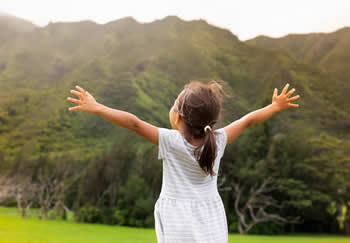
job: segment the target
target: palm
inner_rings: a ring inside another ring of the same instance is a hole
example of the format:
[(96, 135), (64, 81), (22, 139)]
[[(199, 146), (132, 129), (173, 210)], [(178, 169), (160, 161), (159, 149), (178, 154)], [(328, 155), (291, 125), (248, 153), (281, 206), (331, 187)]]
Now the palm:
[(277, 104), (280, 110), (283, 110), (292, 107), (299, 107), (299, 105), (290, 103), (291, 102), (301, 97), (298, 95), (295, 96), (290, 98), (289, 97), (295, 90), (294, 88), (287, 93), (287, 91), (289, 86), (288, 82), (283, 89), (280, 95), (276, 95), (278, 94), (278, 91), (275, 87), (274, 93), (272, 99), (272, 103), (273, 103)]
[(96, 112), (97, 104), (98, 104), (95, 99), (90, 93), (86, 91), (82, 88), (78, 86), (76, 86), (77, 90), (81, 91), (80, 92), (73, 90), (71, 90), (71, 93), (74, 94), (79, 97), (79, 100), (77, 99), (72, 98), (68, 97), (67, 100), (68, 100), (77, 104), (78, 104), (78, 106), (72, 107), (69, 108), (70, 111), (77, 110), (83, 111), (89, 113), (94, 113)]

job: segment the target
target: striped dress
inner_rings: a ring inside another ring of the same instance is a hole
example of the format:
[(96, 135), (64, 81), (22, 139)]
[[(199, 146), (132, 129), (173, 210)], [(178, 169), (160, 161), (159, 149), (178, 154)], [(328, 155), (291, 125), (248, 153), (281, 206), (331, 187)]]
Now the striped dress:
[[(154, 208), (155, 227), (158, 243), (228, 243), (228, 230), (225, 209), (217, 188), (217, 175), (212, 177), (203, 171), (194, 157), (193, 152), (196, 147), (188, 143), (184, 137), (176, 130), (163, 128), (159, 128), (159, 144), (158, 159), (163, 159), (163, 172), (161, 192)], [(217, 154), (213, 171), (218, 174), (220, 160), (223, 155), (227, 140), (227, 135), (224, 128), (215, 130), (217, 149)]]

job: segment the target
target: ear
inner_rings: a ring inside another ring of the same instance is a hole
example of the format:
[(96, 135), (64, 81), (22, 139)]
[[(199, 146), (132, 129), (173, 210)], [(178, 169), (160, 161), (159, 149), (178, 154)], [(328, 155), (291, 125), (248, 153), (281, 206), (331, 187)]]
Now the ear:
[(179, 126), (179, 124), (181, 120), (181, 116), (177, 113), (175, 113), (175, 124), (178, 128)]

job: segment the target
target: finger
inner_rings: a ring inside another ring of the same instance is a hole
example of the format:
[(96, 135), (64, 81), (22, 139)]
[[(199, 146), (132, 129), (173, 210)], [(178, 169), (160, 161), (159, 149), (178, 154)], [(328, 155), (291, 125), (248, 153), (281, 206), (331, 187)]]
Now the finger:
[(274, 89), (273, 97), (277, 96), (278, 92), (277, 88)]
[(289, 91), (286, 95), (288, 97), (293, 93), (295, 92), (295, 88), (293, 88), (293, 89)]
[(288, 99), (287, 101), (290, 102), (295, 100), (301, 97), (298, 95), (293, 97)]
[(295, 104), (289, 103), (289, 106), (292, 107), (299, 107), (299, 104)]
[(283, 89), (281, 95), (284, 95), (288, 89), (289, 85), (289, 83), (287, 83)]
[(73, 94), (77, 95), (79, 98), (82, 98), (83, 96), (80, 92), (73, 90), (69, 91)]
[(80, 108), (80, 106), (76, 106), (75, 107), (71, 107), (70, 106), (69, 111), (79, 110)]
[(76, 85), (75, 87), (83, 94), (86, 95), (86, 91), (82, 88), (80, 86)]
[(72, 102), (77, 103), (79, 105), (81, 105), (81, 101), (70, 97), (69, 97), (66, 99)]

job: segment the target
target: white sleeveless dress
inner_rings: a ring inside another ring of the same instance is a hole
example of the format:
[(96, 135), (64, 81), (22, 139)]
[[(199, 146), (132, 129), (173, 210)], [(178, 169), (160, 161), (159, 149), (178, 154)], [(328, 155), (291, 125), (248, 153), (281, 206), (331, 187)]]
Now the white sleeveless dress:
[(217, 176), (221, 159), (227, 142), (227, 135), (224, 128), (215, 130), (217, 149), (217, 155), (213, 169), (216, 175), (212, 177), (205, 174), (194, 157), (193, 152), (196, 147), (188, 143), (184, 137), (176, 130), (163, 128), (159, 128), (159, 148), (158, 159), (163, 159), (163, 172), (161, 193), (154, 207), (155, 227), (158, 243), (228, 243), (228, 229), (225, 209), (217, 188)]

